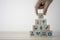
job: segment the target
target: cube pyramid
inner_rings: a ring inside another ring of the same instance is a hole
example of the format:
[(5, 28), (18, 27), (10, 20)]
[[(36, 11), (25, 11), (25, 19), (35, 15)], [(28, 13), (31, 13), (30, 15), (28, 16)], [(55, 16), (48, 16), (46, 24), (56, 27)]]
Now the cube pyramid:
[(34, 28), (32, 29), (34, 30), (30, 31), (30, 35), (34, 37), (40, 37), (44, 36), (49, 37), (47, 36), (52, 36), (52, 31), (50, 29), (50, 25), (47, 24), (47, 20), (45, 19), (44, 18), (44, 14), (43, 13), (39, 13), (38, 15), (38, 19), (35, 19), (35, 25), (31, 26)]

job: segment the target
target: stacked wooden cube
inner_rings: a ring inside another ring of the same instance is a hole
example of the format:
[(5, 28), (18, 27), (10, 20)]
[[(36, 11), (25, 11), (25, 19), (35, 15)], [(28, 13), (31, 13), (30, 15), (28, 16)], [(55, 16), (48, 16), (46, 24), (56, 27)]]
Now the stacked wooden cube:
[(52, 31), (50, 29), (50, 25), (47, 24), (46, 19), (44, 19), (44, 17), (43, 13), (39, 13), (38, 15), (38, 19), (35, 20), (35, 25), (33, 25), (33, 31), (30, 32), (30, 35), (36, 37), (48, 36), (52, 36)]

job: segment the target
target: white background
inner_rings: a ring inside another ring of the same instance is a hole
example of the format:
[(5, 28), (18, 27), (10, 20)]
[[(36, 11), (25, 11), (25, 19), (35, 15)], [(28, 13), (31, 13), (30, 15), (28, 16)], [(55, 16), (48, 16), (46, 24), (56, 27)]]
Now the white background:
[[(37, 16), (36, 17), (34, 6), (35, 8), (35, 5), (37, 1), (38, 0), (0, 0), (0, 31), (31, 31), (32, 29), (32, 25), (34, 25), (35, 20)], [(51, 28), (51, 30), (55, 31), (59, 31), (60, 29), (60, 0), (53, 0), (53, 1), (49, 7), (47, 12), (46, 19), (47, 19), (47, 23), (50, 24)]]

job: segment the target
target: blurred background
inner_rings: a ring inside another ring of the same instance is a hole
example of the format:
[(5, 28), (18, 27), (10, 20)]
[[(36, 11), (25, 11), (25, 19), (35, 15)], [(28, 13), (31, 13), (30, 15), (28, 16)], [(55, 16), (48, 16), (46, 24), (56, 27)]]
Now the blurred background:
[[(34, 9), (36, 2), (39, 0), (0, 0), (0, 31), (31, 31), (32, 29), (32, 24), (33, 26), (35, 24), (35, 20), (37, 17), (35, 13), (35, 7)], [(53, 0), (53, 1), (49, 7), (47, 13), (48, 14), (44, 17), (47, 19), (47, 23), (50, 25), (51, 29), (51, 30), (56, 31), (60, 31), (60, 7), (59, 3), (60, 5), (60, 0)]]

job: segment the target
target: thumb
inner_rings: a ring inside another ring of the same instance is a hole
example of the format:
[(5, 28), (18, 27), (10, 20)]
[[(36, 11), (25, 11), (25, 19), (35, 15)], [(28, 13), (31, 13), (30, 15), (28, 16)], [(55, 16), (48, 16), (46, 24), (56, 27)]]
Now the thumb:
[(44, 15), (46, 15), (47, 9), (47, 8), (43, 10)]

